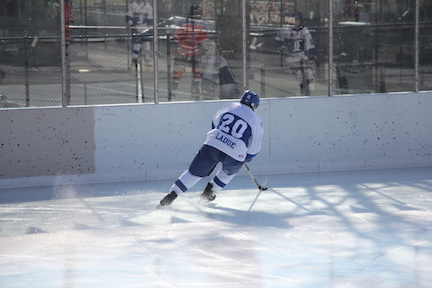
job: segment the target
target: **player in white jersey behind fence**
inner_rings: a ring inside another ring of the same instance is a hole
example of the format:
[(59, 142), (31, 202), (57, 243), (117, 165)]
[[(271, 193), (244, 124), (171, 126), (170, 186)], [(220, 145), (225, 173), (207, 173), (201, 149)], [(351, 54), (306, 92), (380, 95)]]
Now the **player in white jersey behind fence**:
[(303, 15), (299, 12), (293, 13), (294, 23), (294, 27), (283, 27), (275, 38), (276, 42), (276, 47), (281, 50), (281, 52), (287, 55), (286, 59), (290, 66), (292, 66), (300, 82), (300, 91), (301, 95), (310, 96), (314, 89), (314, 76), (313, 65), (315, 65), (316, 57), (316, 51), (314, 42), (308, 28), (302, 25), (303, 21)]
[(138, 0), (140, 1), (134, 1), (129, 5), (128, 10), (126, 16), (126, 21), (131, 28), (133, 33), (132, 40), (132, 63), (136, 67), (141, 50), (142, 48), (146, 67), (147, 66), (151, 66), (150, 48), (151, 48), (150, 42), (151, 31), (150, 31), (153, 27), (153, 8), (148, 1)]
[(207, 138), (201, 148), (196, 155), (189, 167), (175, 182), (170, 189), (170, 193), (161, 200), (159, 207), (169, 206), (177, 197), (188, 190), (204, 177), (209, 176), (220, 161), (222, 165), (211, 181), (207, 185), (200, 197), (202, 201), (206, 202), (213, 201), (216, 197), (216, 193), (221, 191), (234, 177), (241, 168), (244, 162), (248, 162), (260, 152), (262, 145), (262, 139), (264, 131), (261, 119), (255, 112), (259, 105), (260, 101), (259, 95), (252, 91), (246, 91), (241, 98), (240, 103), (229, 103), (214, 115), (212, 123), (212, 128), (207, 134)]

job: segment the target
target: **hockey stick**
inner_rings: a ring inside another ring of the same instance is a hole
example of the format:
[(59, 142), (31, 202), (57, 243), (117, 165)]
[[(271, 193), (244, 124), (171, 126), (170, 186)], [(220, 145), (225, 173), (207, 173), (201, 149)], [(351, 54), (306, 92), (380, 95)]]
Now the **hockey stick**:
[(243, 163), (244, 166), (251, 178), (254, 182), (260, 191), (263, 191), (268, 189), (269, 188), (265, 186), (265, 185), (267, 181), (267, 180), (265, 181), (263, 185), (261, 185), (259, 184), (246, 163)]

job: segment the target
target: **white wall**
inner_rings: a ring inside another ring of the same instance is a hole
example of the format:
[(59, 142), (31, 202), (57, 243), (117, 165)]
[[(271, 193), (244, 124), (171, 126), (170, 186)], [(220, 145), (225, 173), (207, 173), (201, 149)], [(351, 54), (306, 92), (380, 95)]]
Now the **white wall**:
[(16, 109), (0, 109), (0, 179), (27, 177), (46, 175), (95, 173), (94, 156), (94, 118), (93, 109), (89, 107), (80, 108), (38, 108)]
[[(324, 97), (262, 99), (258, 113), (262, 118), (265, 128), (263, 150), (251, 164), (254, 174), (305, 172), (423, 166), (432, 166), (432, 92), (414, 93), (380, 94)], [(0, 187), (8, 187), (70, 183), (81, 183), (111, 181), (123, 181), (165, 179), (174, 179), (187, 168), (194, 155), (201, 145), (210, 126), (213, 114), (223, 105), (224, 101), (101, 106), (90, 107), (94, 118), (94, 171), (71, 175), (58, 175), (63, 171), (58, 171), (55, 176), (45, 173), (33, 177), (11, 176), (0, 180)], [(82, 110), (82, 106), (40, 110), (44, 113), (57, 113), (63, 109)], [(79, 131), (80, 127), (74, 129), (66, 129), (69, 134), (60, 136), (64, 139), (76, 137), (74, 131)], [(33, 145), (32, 152), (42, 151), (43, 147), (38, 148)], [(0, 121), (7, 111), (0, 110)], [(52, 155), (55, 159), (58, 151), (52, 151)], [(21, 113), (31, 113), (24, 109), (20, 109)], [(64, 129), (64, 125), (59, 124), (57, 129)], [(1, 145), (0, 154), (5, 152)], [(28, 136), (21, 136), (28, 141)]]
[(357, 95), (353, 96), (273, 100), (269, 101), (268, 118), (269, 131), (268, 140), (268, 160), (261, 162), (264, 172), (276, 172), (280, 170), (287, 172), (321, 171), (374, 168), (400, 167), (432, 165), (432, 98), (430, 93), (404, 94)]

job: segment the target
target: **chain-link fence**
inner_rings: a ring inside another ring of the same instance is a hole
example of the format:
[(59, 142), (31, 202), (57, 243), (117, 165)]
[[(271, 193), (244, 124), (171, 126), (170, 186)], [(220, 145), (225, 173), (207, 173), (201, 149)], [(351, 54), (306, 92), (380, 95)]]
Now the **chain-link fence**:
[[(82, 6), (75, 5), (76, 23), (71, 28), (71, 42), (67, 49), (66, 66), (62, 64), (60, 32), (55, 19), (41, 21), (35, 27), (30, 20), (17, 27), (3, 27), (0, 42), (0, 67), (4, 74), (0, 79), (0, 107), (62, 106), (63, 102), (62, 94), (66, 91), (68, 98), (67, 105), (82, 105), (205, 100), (238, 97), (243, 87), (260, 92), (262, 97), (286, 97), (308, 95), (313, 96), (328, 95), (330, 85), (333, 94), (351, 94), (414, 91), (414, 81), (418, 81), (420, 90), (432, 90), (432, 23), (426, 19), (419, 23), (419, 43), (415, 44), (415, 26), (413, 22), (373, 23), (345, 21), (334, 22), (333, 38), (329, 39), (328, 27), (310, 19), (309, 30), (317, 50), (316, 57), (291, 62), (288, 51), (275, 48), (275, 39), (282, 26), (291, 27), (269, 14), (268, 21), (247, 23), (247, 51), (241, 51), (242, 27), (236, 16), (218, 15), (218, 9), (212, 10), (214, 18), (203, 18), (208, 39), (200, 48), (200, 53), (193, 57), (179, 57), (171, 39), (185, 17), (179, 16), (158, 19), (158, 48), (154, 54), (153, 35), (145, 34), (151, 46), (150, 55), (157, 57), (158, 66), (154, 67), (153, 58), (146, 62), (142, 54), (138, 59), (138, 65), (132, 62), (133, 37), (123, 18), (126, 4), (112, 4), (109, 13), (98, 6), (84, 10)], [(419, 56), (419, 66), (415, 66), (416, 51)], [(330, 43), (333, 47), (333, 55), (329, 55)], [(242, 54), (246, 54), (246, 64), (242, 60)], [(187, 7), (187, 2), (181, 5)]]

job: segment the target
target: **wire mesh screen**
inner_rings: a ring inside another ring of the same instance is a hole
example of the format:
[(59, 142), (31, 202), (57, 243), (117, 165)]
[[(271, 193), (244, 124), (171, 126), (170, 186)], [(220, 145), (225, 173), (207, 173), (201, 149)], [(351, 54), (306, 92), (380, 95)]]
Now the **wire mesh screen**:
[(310, 61), (302, 61), (290, 63), (284, 63), (282, 67), (273, 66), (266, 64), (261, 67), (258, 78), (254, 78), (260, 82), (259, 90), (264, 97), (281, 97), (302, 96), (325, 95), (327, 92), (327, 82), (324, 67), (317, 65), (316, 61), (312, 60)]
[(337, 85), (336, 92), (339, 94), (350, 94), (373, 93), (385, 92), (385, 70), (384, 65), (371, 62), (362, 63), (354, 62), (352, 63), (339, 63), (336, 68)]
[(90, 36), (78, 38), (71, 44), (68, 50), (69, 55), (70, 91), (71, 98), (70, 105), (106, 104), (127, 103), (137, 103), (137, 98), (135, 84), (135, 80), (136, 76), (130, 62), (128, 48), (129, 37), (125, 36)]
[[(374, 14), (360, 21), (347, 14), (339, 15), (334, 20), (333, 39), (329, 40), (325, 1), (311, 9), (316, 12), (304, 14), (304, 24), (309, 30), (317, 51), (316, 57), (299, 61), (289, 61), (290, 55), (275, 46), (275, 38), (282, 28), (292, 27), (292, 11), (309, 3), (305, 1), (294, 7), (290, 1), (272, 3), (282, 10), (275, 10), (271, 1), (245, 1), (251, 4), (246, 26), (242, 28), (241, 5), (234, 1), (203, 1), (203, 17), (197, 22), (203, 21), (208, 38), (198, 49), (198, 53), (192, 57), (176, 54), (176, 46), (172, 38), (178, 29), (188, 17), (190, 1), (158, 1), (158, 51), (154, 52), (152, 31), (139, 35), (125, 22), (125, 14), (131, 1), (95, 1), (91, 4), (84, 1), (73, 1), (75, 24), (70, 26), (71, 42), (67, 49), (66, 66), (62, 68), (59, 9), (46, 3), (42, 6), (24, 0), (28, 5), (23, 11), (26, 19), (0, 19), (0, 66), (0, 107), (60, 106), (64, 104), (64, 94), (68, 96), (67, 105), (119, 104), (124, 103), (155, 103), (155, 91), (159, 101), (193, 101), (238, 98), (243, 87), (260, 92), (262, 97), (327, 96), (330, 88), (336, 94), (412, 91), (417, 80), (421, 91), (432, 89), (431, 43), (432, 35), (430, 15), (420, 14), (419, 43), (414, 45), (414, 20), (390, 17), (385, 20)], [(136, 38), (144, 39), (150, 47), (150, 60), (141, 52), (135, 65), (132, 56)], [(247, 48), (243, 51), (242, 31), (247, 31), (245, 42)], [(158, 70), (156, 75), (152, 56), (157, 56)], [(415, 69), (416, 48), (419, 55), (419, 67)], [(333, 55), (328, 55), (331, 43)], [(213, 6), (217, 3), (223, 6)]]

